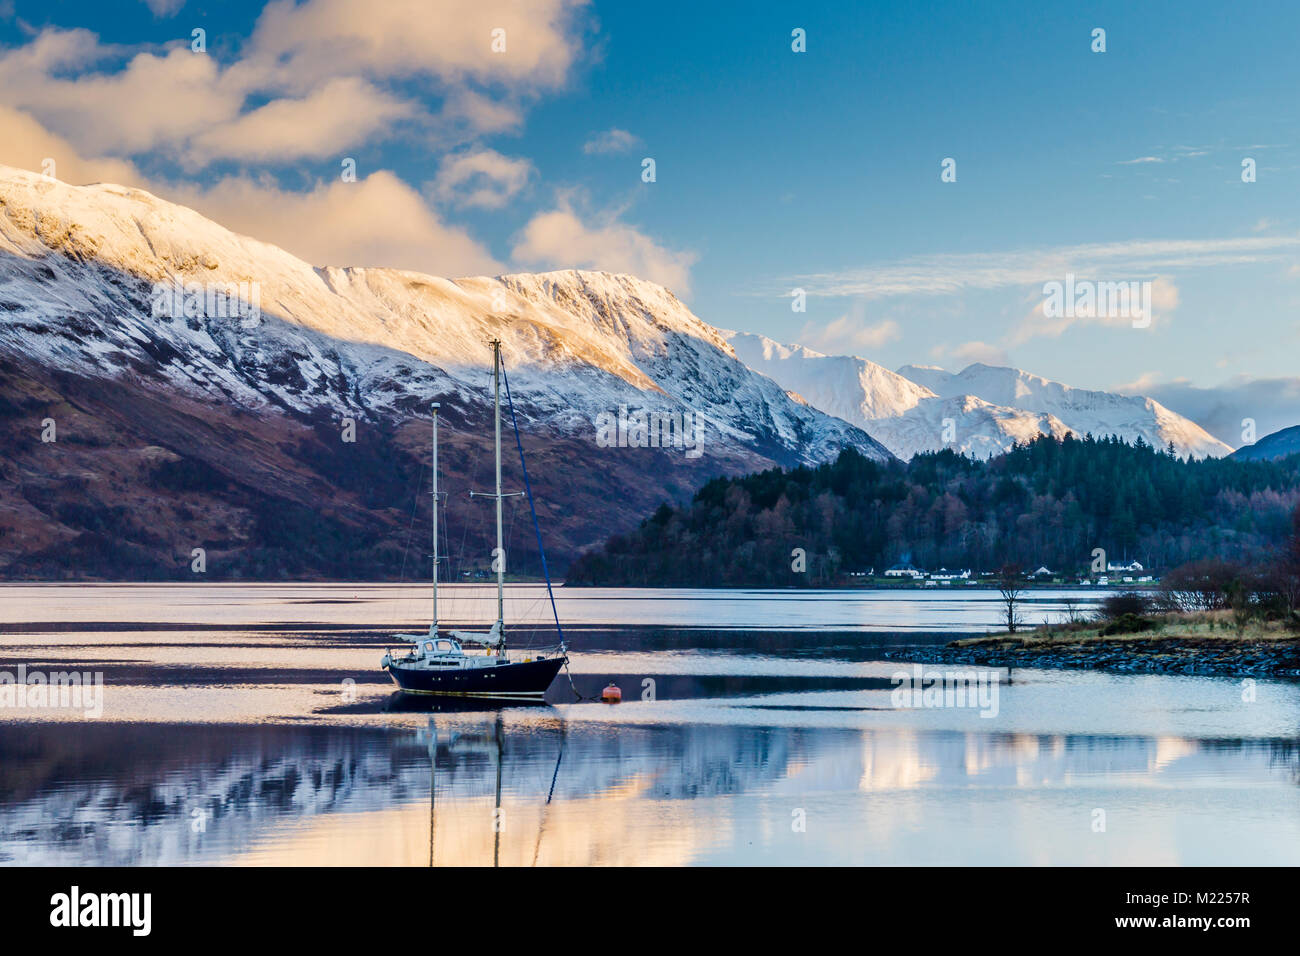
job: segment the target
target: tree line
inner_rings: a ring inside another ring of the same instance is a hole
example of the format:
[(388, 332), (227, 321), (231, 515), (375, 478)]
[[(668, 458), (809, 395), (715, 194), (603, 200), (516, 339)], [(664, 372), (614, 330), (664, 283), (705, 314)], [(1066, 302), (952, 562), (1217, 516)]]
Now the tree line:
[(567, 583), (585, 585), (704, 586), (822, 586), (843, 580), (845, 573), (908, 563), (931, 570), (943, 567), (990, 571), (1012, 566), (1031, 569), (1041, 566), (1066, 574), (1085, 571), (1100, 547), (1111, 562), (1137, 560), (1149, 569), (1169, 569), (1209, 558), (1241, 565), (1262, 565), (1285, 544), (1300, 496), (1300, 455), (1274, 461), (1179, 458), (1172, 449), (1117, 438), (1041, 436), (984, 462), (948, 450), (919, 454), (910, 461), (877, 462), (846, 448), (833, 463), (710, 480), (684, 505), (663, 504), (631, 532), (613, 536), (601, 548), (581, 555), (569, 569)]

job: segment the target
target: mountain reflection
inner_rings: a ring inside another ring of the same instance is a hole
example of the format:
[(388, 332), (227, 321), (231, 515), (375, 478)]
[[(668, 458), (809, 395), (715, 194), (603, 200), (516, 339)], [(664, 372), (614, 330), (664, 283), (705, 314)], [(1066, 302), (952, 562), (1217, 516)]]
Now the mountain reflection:
[(888, 815), (854, 825), (853, 802), (917, 790), (916, 804), (964, 802), (969, 791), (1076, 787), (1090, 792), (1080, 805), (1105, 805), (1096, 789), (1129, 795), (1113, 802), (1128, 806), (1143, 789), (1212, 787), (1229, 778), (1291, 787), (1300, 775), (1300, 755), (1293, 741), (1192, 740), (1172, 737), (1112, 737), (728, 726), (568, 723), (551, 707), (493, 712), (396, 715), (390, 727), (291, 726), (33, 725), (0, 736), (0, 863), (100, 865), (215, 863), (486, 865), (665, 863), (739, 859), (752, 852), (782, 863), (792, 810), (836, 806), (841, 841), (878, 841), (891, 825)]

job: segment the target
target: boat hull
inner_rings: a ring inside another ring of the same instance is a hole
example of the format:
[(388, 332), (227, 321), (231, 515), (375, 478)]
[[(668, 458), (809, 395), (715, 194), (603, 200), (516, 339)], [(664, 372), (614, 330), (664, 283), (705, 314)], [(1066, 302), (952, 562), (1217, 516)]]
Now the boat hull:
[(460, 668), (435, 671), (423, 668), (402, 667), (398, 663), (388, 667), (390, 677), (402, 692), (412, 694), (454, 696), (496, 699), (540, 700), (555, 678), (566, 660), (563, 656), (543, 660), (510, 663), (487, 667)]

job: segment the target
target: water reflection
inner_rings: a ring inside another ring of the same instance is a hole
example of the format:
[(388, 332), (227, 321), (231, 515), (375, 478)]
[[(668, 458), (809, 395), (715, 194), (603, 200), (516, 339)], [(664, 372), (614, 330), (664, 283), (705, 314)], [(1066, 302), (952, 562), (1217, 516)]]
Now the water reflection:
[[(128, 865), (189, 863), (523, 865), (734, 863), (1300, 863), (1300, 754), (1295, 741), (969, 733), (914, 730), (576, 723), (550, 707), (493, 711), (396, 715), (394, 725), (377, 727), (88, 725), (72, 733), (57, 725), (34, 725), (0, 736), (0, 861), (12, 864)], [(1095, 808), (1106, 810), (1107, 831), (1097, 834), (1091, 825)], [(803, 813), (804, 831), (791, 824)]]

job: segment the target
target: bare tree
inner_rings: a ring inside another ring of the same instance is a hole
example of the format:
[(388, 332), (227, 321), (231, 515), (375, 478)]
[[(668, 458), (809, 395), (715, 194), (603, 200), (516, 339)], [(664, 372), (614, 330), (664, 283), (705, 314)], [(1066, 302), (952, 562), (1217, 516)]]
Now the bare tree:
[(1070, 625), (1077, 624), (1084, 620), (1085, 615), (1076, 599), (1072, 598), (1063, 598), (1064, 618), (1063, 623)]
[(1022, 576), (1016, 566), (1008, 564), (999, 569), (998, 586), (1004, 617), (1004, 622), (1009, 633), (1015, 633), (1023, 621), (1021, 613), (1022, 596), (1024, 589)]
[(1275, 575), (1277, 591), (1290, 616), (1290, 623), (1294, 625), (1297, 620), (1297, 612), (1300, 612), (1300, 505), (1297, 505), (1292, 515), (1292, 533), (1283, 550)]

